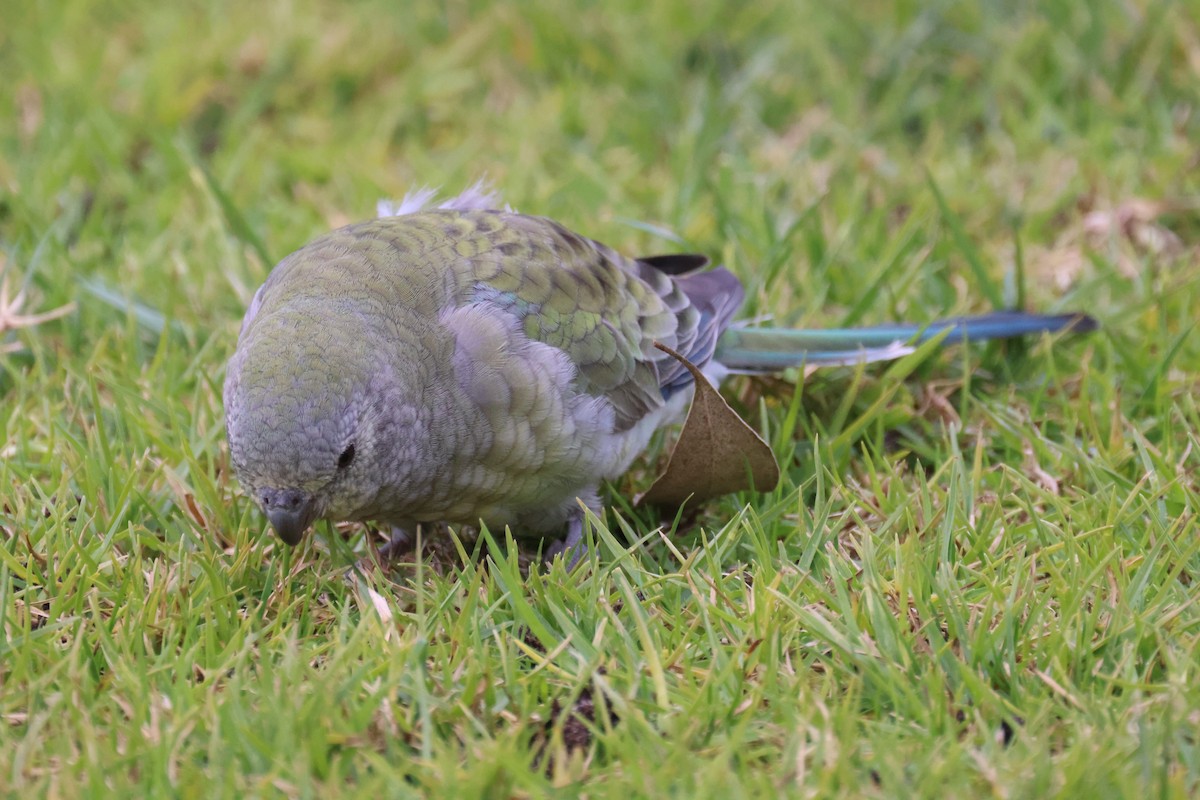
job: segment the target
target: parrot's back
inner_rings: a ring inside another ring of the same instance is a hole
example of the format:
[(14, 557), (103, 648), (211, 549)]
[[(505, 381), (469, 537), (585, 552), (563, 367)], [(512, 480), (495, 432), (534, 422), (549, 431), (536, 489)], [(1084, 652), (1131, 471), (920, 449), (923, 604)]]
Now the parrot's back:
[[(667, 274), (705, 262), (688, 257), (633, 260), (544, 218), (487, 210), (436, 210), (376, 220), (334, 231), (287, 257), (269, 276), (247, 313), (225, 391), (230, 439), (239, 473), (253, 491), (299, 485), (321, 505), (319, 517), (380, 520), (403, 526), (424, 522), (511, 524), (515, 534), (541, 535), (560, 529), (580, 499), (594, 506), (599, 481), (621, 474), (645, 446), (654, 430), (682, 414), (692, 375), (653, 345), (660, 341), (702, 367), (710, 361), (719, 335), (740, 305), (743, 290), (735, 276), (723, 269)], [(349, 440), (354, 481), (328, 466), (346, 454)], [(314, 440), (330, 455), (310, 457)]]

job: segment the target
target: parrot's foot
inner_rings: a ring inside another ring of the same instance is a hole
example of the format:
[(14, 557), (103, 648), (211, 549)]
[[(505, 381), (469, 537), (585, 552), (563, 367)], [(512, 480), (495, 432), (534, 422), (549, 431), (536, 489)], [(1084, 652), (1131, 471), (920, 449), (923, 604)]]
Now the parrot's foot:
[(361, 566), (368, 566), (373, 562), (375, 566), (384, 567), (412, 552), (416, 544), (416, 537), (409, 533), (408, 528), (402, 528), (392, 525), (391, 532), (391, 539), (382, 547), (376, 547), (373, 534), (366, 540), (371, 550), (371, 554), (358, 561)]
[(391, 530), (391, 536), (388, 542), (375, 551), (376, 559), (380, 564), (386, 564), (412, 552), (416, 543), (416, 538), (408, 528), (393, 526)]
[(365, 570), (377, 568), (386, 572), (389, 566), (402, 557), (411, 553), (416, 545), (416, 538), (407, 527), (391, 526), (389, 541), (381, 547), (376, 546), (373, 533), (368, 536), (368, 545), (369, 553), (358, 560), (357, 567)]
[(567, 521), (567, 533), (564, 539), (554, 543), (546, 550), (545, 557), (546, 562), (549, 563), (561, 554), (567, 561), (566, 568), (568, 572), (572, 571), (587, 552), (587, 546), (584, 538), (583, 513), (581, 508), (571, 512)]

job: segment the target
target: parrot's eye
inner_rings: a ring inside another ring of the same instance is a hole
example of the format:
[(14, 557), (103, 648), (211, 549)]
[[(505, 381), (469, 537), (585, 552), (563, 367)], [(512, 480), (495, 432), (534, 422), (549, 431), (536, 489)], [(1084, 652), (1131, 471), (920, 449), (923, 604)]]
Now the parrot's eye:
[(344, 450), (339, 457), (337, 465), (339, 469), (345, 469), (350, 466), (354, 459), (356, 453), (355, 446), (352, 442)]

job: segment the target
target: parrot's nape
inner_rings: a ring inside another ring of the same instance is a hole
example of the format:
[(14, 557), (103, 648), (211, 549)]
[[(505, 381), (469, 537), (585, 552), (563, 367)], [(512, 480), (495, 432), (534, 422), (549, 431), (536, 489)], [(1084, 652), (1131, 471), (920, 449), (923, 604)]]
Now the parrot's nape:
[(435, 209), (426, 209), (427, 192), (407, 200), (390, 216), (332, 231), (279, 262), (251, 302), (224, 382), (226, 420), (232, 463), (245, 490), (259, 503), (281, 540), (294, 545), (316, 519), (373, 520), (392, 526), (391, 553), (404, 551), (421, 523), (510, 526), (514, 536), (558, 540), (547, 552), (569, 551), (574, 564), (583, 550), (583, 505), (598, 510), (600, 483), (625, 471), (658, 429), (681, 419), (692, 392), (693, 372), (655, 346), (660, 342), (698, 367), (715, 383), (727, 372), (776, 370), (801, 365), (851, 364), (899, 357), (935, 335), (946, 343), (1095, 329), (1095, 321), (1083, 314), (1049, 316), (1009, 312), (917, 325), (818, 331), (758, 328), (732, 324), (744, 296), (740, 281), (729, 271), (694, 255), (629, 258), (547, 219), (500, 210), (498, 199), (477, 187)]

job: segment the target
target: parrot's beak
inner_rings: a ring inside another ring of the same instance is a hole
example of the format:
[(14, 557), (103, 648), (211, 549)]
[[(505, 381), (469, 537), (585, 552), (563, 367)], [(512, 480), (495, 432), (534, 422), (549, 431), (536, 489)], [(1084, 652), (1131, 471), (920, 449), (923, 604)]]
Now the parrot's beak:
[(260, 503), (272, 527), (281, 540), (290, 546), (296, 546), (316, 516), (316, 503), (313, 497), (299, 490), (287, 489), (262, 489), (259, 493)]

